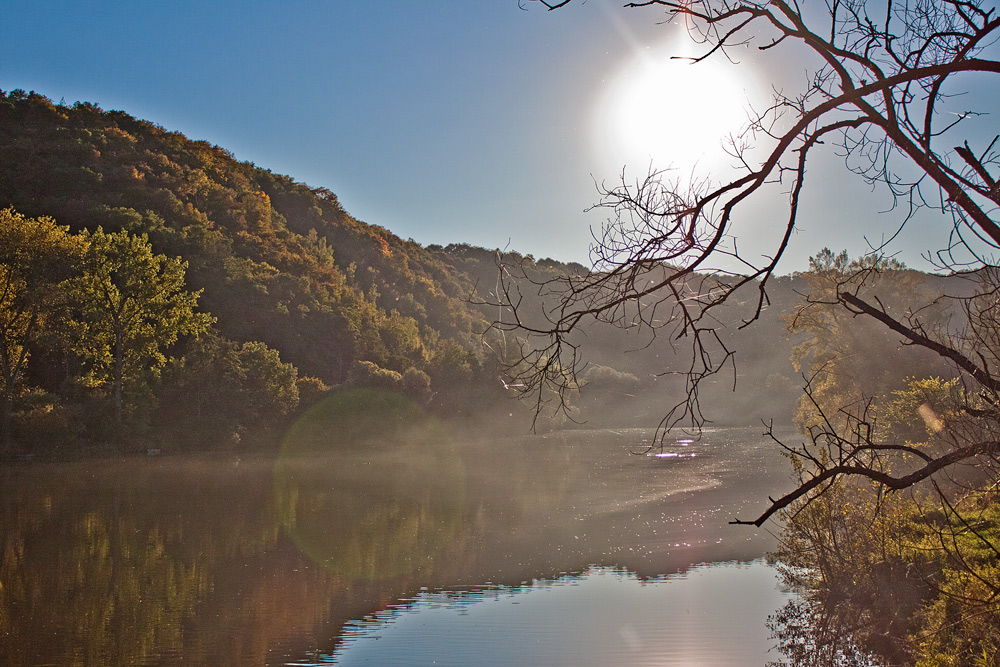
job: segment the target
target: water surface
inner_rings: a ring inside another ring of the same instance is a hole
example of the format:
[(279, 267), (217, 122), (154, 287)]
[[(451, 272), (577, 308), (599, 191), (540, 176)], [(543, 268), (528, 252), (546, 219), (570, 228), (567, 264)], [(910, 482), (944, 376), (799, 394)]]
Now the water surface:
[(427, 592), (346, 626), (343, 643), (331, 654), (290, 663), (300, 665), (468, 665), (472, 655), (476, 665), (619, 665), (671, 667), (721, 667), (735, 665), (762, 665), (779, 657), (770, 650), (773, 644), (759, 622), (780, 607), (788, 599), (779, 587), (774, 570), (760, 561), (747, 564), (728, 563), (696, 566), (685, 572), (658, 579), (642, 580), (627, 572), (597, 566), (581, 574), (509, 588)]
[(751, 517), (787, 485), (784, 460), (752, 429), (716, 429), (697, 442), (671, 444), (672, 456), (632, 455), (651, 434), (641, 430), (581, 431), (525, 438), (481, 439), (449, 435), (435, 428), (392, 442), (353, 441), (353, 446), (285, 453), (276, 460), (233, 455), (143, 458), (58, 464), (9, 465), (0, 471), (0, 663), (11, 665), (182, 665), (383, 664), (751, 664), (771, 646), (763, 622), (782, 602), (771, 570), (758, 561), (774, 543), (768, 532), (727, 525), (734, 516)]

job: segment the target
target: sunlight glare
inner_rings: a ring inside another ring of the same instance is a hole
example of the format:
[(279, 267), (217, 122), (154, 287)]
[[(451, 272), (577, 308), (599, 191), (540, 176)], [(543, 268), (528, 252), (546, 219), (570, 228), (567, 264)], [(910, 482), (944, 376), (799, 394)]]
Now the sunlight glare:
[(733, 161), (724, 151), (731, 135), (737, 134), (748, 124), (748, 83), (746, 68), (741, 69), (721, 57), (694, 64), (687, 60), (670, 57), (678, 55), (678, 49), (660, 49), (655, 51), (645, 51), (624, 67), (608, 89), (599, 110), (596, 126), (599, 150), (605, 163), (609, 161), (619, 170), (625, 164), (631, 169), (676, 168), (682, 171), (714, 169)]

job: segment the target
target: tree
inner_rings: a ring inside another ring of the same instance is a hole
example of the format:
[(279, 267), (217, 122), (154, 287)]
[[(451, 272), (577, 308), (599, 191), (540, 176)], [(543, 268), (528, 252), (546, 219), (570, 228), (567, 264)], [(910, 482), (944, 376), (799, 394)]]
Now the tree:
[[(995, 87), (1000, 68), (995, 49), (1000, 23), (995, 8), (976, 0), (926, 0), (910, 3), (831, 0), (820, 7), (781, 0), (767, 2), (638, 0), (628, 7), (663, 7), (667, 23), (684, 23), (704, 51), (693, 62), (734, 56), (737, 48), (758, 48), (807, 64), (805, 84), (799, 91), (778, 90), (768, 108), (752, 112), (746, 132), (732, 139), (737, 175), (716, 184), (703, 175), (686, 184), (657, 171), (638, 181), (602, 189), (599, 206), (612, 211), (593, 248), (594, 269), (588, 277), (526, 282), (518, 266), (503, 266), (497, 305), (506, 309), (494, 327), (521, 333), (524, 344), (510, 366), (525, 369), (519, 379), (540, 400), (547, 385), (568, 386), (580, 362), (574, 335), (588, 319), (685, 338), (693, 345), (685, 398), (660, 424), (667, 429), (685, 419), (701, 426), (698, 384), (733, 362), (734, 354), (715, 323), (721, 307), (737, 293), (755, 292), (756, 309), (742, 324), (750, 327), (768, 303), (768, 286), (798, 224), (810, 165), (820, 144), (835, 145), (849, 172), (890, 194), (899, 217), (886, 235), (890, 240), (856, 263), (827, 251), (814, 259), (810, 293), (795, 322), (810, 338), (803, 349), (813, 361), (805, 392), (804, 442), (774, 440), (789, 455), (798, 484), (756, 517), (733, 522), (760, 526), (775, 515), (786, 519), (782, 560), (792, 567), (792, 581), (814, 592), (803, 609), (820, 624), (776, 634), (784, 647), (806, 647), (802, 664), (853, 664), (869, 650), (933, 664), (998, 664), (1000, 643), (995, 631), (1000, 595), (1000, 511), (1000, 270), (994, 257), (1000, 246), (999, 137), (971, 134), (969, 120), (992, 109), (969, 106), (955, 115), (950, 106), (976, 103), (958, 94)], [(953, 274), (947, 295), (900, 308), (871, 289), (901, 267), (891, 267), (883, 254), (894, 234), (923, 210), (943, 214), (950, 231), (949, 243), (931, 256), (943, 273)], [(894, 355), (928, 355), (948, 364), (950, 376), (937, 378), (937, 368), (896, 390), (871, 372), (836, 377), (845, 367), (844, 334), (856, 339), (852, 354), (869, 344), (863, 327), (895, 340)], [(753, 201), (774, 195), (776, 188), (788, 197), (775, 223), (776, 240), (768, 256), (758, 261), (737, 251), (735, 222)], [(872, 631), (884, 640), (902, 625), (924, 630), (887, 648), (870, 641), (856, 655), (839, 643), (844, 632)], [(524, 284), (555, 301), (543, 321), (524, 311)], [(915, 596), (904, 601), (885, 597), (904, 580)], [(542, 1), (551, 11), (573, 0)], [(719, 264), (736, 268), (727, 273), (710, 270)], [(832, 637), (826, 657), (817, 648)]]
[[(875, 271), (868, 266), (833, 286), (829, 299), (857, 321), (868, 319), (888, 330), (906, 346), (929, 350), (950, 362), (969, 387), (965, 415), (978, 423), (965, 429), (951, 450), (938, 456), (896, 448), (920, 464), (904, 471), (879, 468), (888, 446), (872, 436), (864, 411), (854, 413), (845, 428), (831, 426), (795, 450), (806, 464), (800, 486), (751, 522), (758, 525), (799, 498), (812, 497), (837, 477), (859, 475), (891, 488), (906, 488), (960, 462), (1000, 456), (994, 425), (1000, 421), (1000, 366), (995, 334), (997, 269), (983, 253), (1000, 248), (997, 138), (959, 137), (965, 121), (984, 110), (971, 109), (954, 116), (942, 104), (960, 87), (988, 86), (1000, 69), (988, 50), (1000, 34), (1000, 16), (980, 2), (938, 0), (909, 4), (834, 1), (821, 10), (781, 0), (765, 3), (704, 0), (693, 2), (645, 0), (627, 6), (661, 6), (668, 22), (684, 22), (704, 51), (692, 64), (742, 48), (782, 51), (802, 62), (816, 61), (800, 92), (777, 92), (769, 107), (752, 115), (748, 129), (731, 144), (740, 172), (718, 185), (703, 177), (688, 184), (668, 180), (666, 172), (653, 172), (640, 181), (602, 189), (599, 205), (612, 213), (592, 248), (595, 269), (586, 277), (564, 277), (528, 285), (553, 301), (541, 323), (521, 307), (525, 284), (518, 266), (503, 266), (498, 302), (505, 310), (493, 327), (522, 334), (525, 344), (509, 363), (524, 391), (541, 401), (549, 387), (561, 401), (582, 365), (573, 334), (590, 319), (689, 340), (692, 347), (686, 397), (661, 423), (667, 428), (687, 418), (697, 427), (704, 421), (698, 401), (698, 384), (733, 362), (734, 354), (720, 336), (713, 313), (739, 291), (756, 291), (756, 309), (742, 326), (749, 326), (768, 303), (767, 287), (797, 225), (802, 194), (809, 183), (806, 166), (818, 144), (835, 144), (846, 158), (846, 167), (870, 185), (884, 187), (902, 208), (904, 226), (919, 209), (933, 209), (948, 215), (952, 242), (936, 255), (943, 269), (979, 270), (977, 295), (960, 301), (970, 325), (960, 337), (925, 327), (919, 307), (901, 316), (890, 314), (879, 301), (867, 301), (861, 286)], [(763, 261), (741, 255), (736, 244), (726, 245), (737, 217), (754, 199), (768, 195), (776, 184), (788, 195), (775, 247)], [(724, 274), (710, 269), (722, 260), (738, 268)], [(570, 3), (548, 2), (550, 10)]]
[(297, 370), (290, 364), (282, 362), (278, 352), (257, 341), (240, 344), (220, 338), (212, 332), (201, 337), (188, 346), (184, 357), (172, 360), (161, 376), (158, 394), (158, 409), (153, 421), (158, 433), (184, 447), (212, 446), (243, 441), (247, 434), (258, 437), (275, 426), (283, 426), (287, 418), (298, 407), (300, 399)]
[(66, 282), (77, 270), (84, 246), (81, 238), (70, 234), (67, 227), (58, 226), (50, 217), (28, 218), (8, 208), (0, 211), (0, 380), (2, 387), (0, 398), (0, 441), (4, 447), (10, 447), (12, 409), (30, 353), (31, 347), (57, 308), (66, 301)]
[(923, 322), (943, 328), (949, 315), (943, 304), (927, 307), (938, 296), (922, 274), (909, 270), (897, 260), (869, 256), (850, 261), (846, 251), (836, 255), (824, 248), (817, 256), (810, 258), (810, 270), (805, 276), (809, 293), (790, 315), (784, 316), (789, 333), (806, 335), (793, 350), (792, 359), (796, 366), (809, 380), (809, 392), (800, 402), (796, 421), (805, 431), (817, 425), (824, 416), (845, 416), (847, 406), (857, 406), (872, 398), (885, 396), (902, 387), (908, 378), (948, 372), (947, 365), (930, 350), (911, 350), (902, 355), (898, 353), (899, 339), (897, 334), (871, 318), (859, 318), (840, 304), (837, 298), (838, 289), (854, 289), (867, 301), (880, 303), (890, 313), (897, 317), (904, 316), (908, 309), (922, 307)]
[(162, 255), (155, 255), (147, 237), (133, 235), (126, 231), (107, 233), (100, 227), (92, 233), (83, 233), (88, 244), (84, 260), (84, 271), (76, 286), (82, 318), (77, 323), (82, 342), (76, 352), (89, 362), (91, 375), (99, 382), (111, 384), (117, 424), (122, 424), (124, 411), (123, 384), (147, 369), (160, 367), (167, 362), (166, 351), (183, 335), (196, 335), (206, 330), (212, 321), (209, 316), (195, 311), (200, 292), (191, 292), (184, 289), (185, 262)]

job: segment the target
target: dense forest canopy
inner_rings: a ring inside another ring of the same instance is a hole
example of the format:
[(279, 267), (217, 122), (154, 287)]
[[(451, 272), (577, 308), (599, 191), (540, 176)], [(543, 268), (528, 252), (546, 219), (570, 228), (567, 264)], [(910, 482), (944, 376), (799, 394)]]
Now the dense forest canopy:
[[(333, 194), (238, 160), (221, 148), (185, 137), (119, 111), (105, 111), (89, 103), (60, 106), (37, 94), (13, 91), (0, 97), (0, 194), (6, 223), (36, 224), (52, 231), (68, 248), (44, 251), (72, 256), (75, 263), (54, 260), (68, 275), (46, 273), (44, 256), (29, 269), (46, 278), (18, 296), (32, 305), (11, 304), (12, 316), (34, 318), (23, 344), (9, 341), (4, 392), (24, 442), (74, 433), (87, 442), (109, 437), (101, 419), (85, 420), (82, 415), (101, 415), (105, 397), (128, 433), (163, 433), (161, 427), (200, 435), (193, 442), (235, 438), (290, 413), (328, 388), (349, 384), (381, 384), (433, 404), (447, 414), (471, 413), (503, 395), (503, 386), (479, 340), (488, 316), (469, 299), (477, 284), (495, 281), (496, 252), (463, 245), (426, 248), (348, 215)], [(123, 257), (145, 256), (146, 269), (131, 265), (133, 289), (152, 287), (141, 271), (171, 286), (190, 314), (162, 309), (144, 321), (173, 331), (165, 336), (119, 319), (136, 299), (102, 290), (128, 271), (103, 266), (111, 255)], [(549, 260), (539, 271), (585, 271)], [(241, 395), (255, 386), (257, 399)], [(46, 319), (59, 326), (41, 327)]]

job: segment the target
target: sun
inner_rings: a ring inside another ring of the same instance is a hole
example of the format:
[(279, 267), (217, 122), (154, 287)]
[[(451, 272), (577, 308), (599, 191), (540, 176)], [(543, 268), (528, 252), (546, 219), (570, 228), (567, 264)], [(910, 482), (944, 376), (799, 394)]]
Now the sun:
[(739, 133), (748, 123), (749, 92), (753, 82), (747, 79), (746, 68), (740, 68), (722, 58), (693, 63), (689, 60), (674, 58), (678, 51), (662, 49), (643, 52), (622, 70), (607, 89), (599, 108), (595, 125), (596, 141), (603, 160), (637, 169), (661, 169), (672, 168), (682, 171), (716, 169), (731, 160), (725, 152), (729, 137)]

